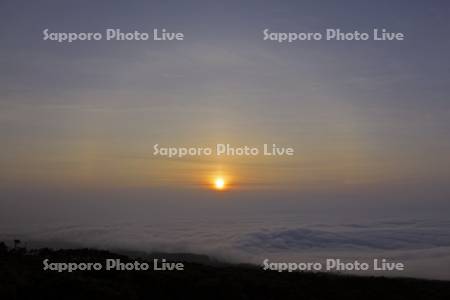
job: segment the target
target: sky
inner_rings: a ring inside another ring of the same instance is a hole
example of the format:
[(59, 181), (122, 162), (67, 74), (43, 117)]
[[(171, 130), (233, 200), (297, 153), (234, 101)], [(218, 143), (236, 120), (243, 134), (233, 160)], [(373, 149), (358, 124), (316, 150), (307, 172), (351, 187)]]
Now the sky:
[[(187, 218), (194, 224), (205, 216), (231, 215), (234, 222), (242, 222), (252, 216), (283, 219), (285, 215), (306, 214), (312, 220), (363, 218), (447, 219), (450, 206), (450, 81), (450, 30), (448, 1), (225, 1), (38, 1), (7, 1), (0, 2), (0, 222), (9, 228), (29, 228), (27, 224), (58, 224), (72, 222), (82, 226), (92, 221), (108, 224), (120, 221)], [(192, 147), (212, 146), (218, 143), (257, 146), (267, 143), (296, 148), (294, 157), (195, 157), (171, 159), (153, 156), (153, 144)], [(326, 28), (340, 28), (345, 31), (371, 31), (374, 27), (405, 33), (406, 40), (389, 42), (313, 41), (286, 44), (263, 40), (262, 30), (267, 28), (275, 32), (322, 31)], [(102, 32), (107, 28), (151, 32), (155, 27), (184, 33), (186, 39), (177, 42), (131, 41), (98, 41), (63, 43), (42, 40), (42, 31), (47, 28), (53, 32)], [(211, 178), (220, 173), (228, 179), (230, 187), (225, 193), (210, 190)], [(271, 220), (263, 224), (272, 229)]]

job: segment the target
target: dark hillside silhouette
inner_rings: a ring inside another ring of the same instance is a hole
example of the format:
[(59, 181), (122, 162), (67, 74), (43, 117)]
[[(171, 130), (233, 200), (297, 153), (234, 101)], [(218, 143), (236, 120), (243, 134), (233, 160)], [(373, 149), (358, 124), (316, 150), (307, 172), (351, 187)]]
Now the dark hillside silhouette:
[[(26, 251), (23, 247), (8, 249), (4, 243), (0, 243), (0, 294), (2, 299), (174, 299), (257, 299), (397, 299), (450, 299), (450, 282), (426, 280), (374, 277), (364, 277), (307, 273), (280, 273), (272, 271), (264, 271), (257, 267), (245, 265), (185, 263), (185, 271), (172, 272), (156, 271), (78, 271), (72, 273), (51, 271), (44, 271), (42, 261), (47, 258), (54, 262), (103, 262), (108, 258), (119, 258), (123, 261), (132, 261), (128, 256), (115, 254), (107, 251), (88, 249), (66, 250), (39, 249)], [(158, 257), (164, 255), (159, 252)]]

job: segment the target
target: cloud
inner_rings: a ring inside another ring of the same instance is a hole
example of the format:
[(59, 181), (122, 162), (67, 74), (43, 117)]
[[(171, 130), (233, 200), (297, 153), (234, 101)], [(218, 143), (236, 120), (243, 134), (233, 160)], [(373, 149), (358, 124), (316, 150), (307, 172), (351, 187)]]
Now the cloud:
[(449, 228), (433, 227), (426, 227), (424, 223), (421, 228), (419, 223), (403, 222), (391, 222), (370, 225), (360, 224), (348, 224), (344, 230), (334, 231), (329, 231), (306, 228), (293, 228), (277, 230), (273, 230), (266, 232), (253, 232), (246, 235), (238, 241), (237, 247), (247, 251), (258, 252), (271, 251), (269, 252), (286, 250), (293, 251), (316, 249), (324, 250), (328, 249), (341, 250), (352, 250), (356, 249), (363, 250), (398, 250), (402, 249), (406, 250), (425, 249), (439, 247), (450, 247), (450, 233)]
[(134, 222), (82, 225), (72, 224), (38, 227), (34, 231), (0, 228), (0, 240), (22, 239), (30, 247), (92, 247), (117, 250), (157, 251), (161, 252), (206, 254), (223, 260), (238, 262), (260, 263), (266, 258), (276, 261), (305, 261), (336, 257), (352, 260), (357, 259), (370, 260), (376, 257), (399, 260), (408, 265), (407, 271), (396, 276), (409, 276), (444, 279), (450, 279), (450, 270), (446, 267), (450, 261), (450, 222), (411, 220), (398, 220), (383, 222), (339, 223), (313, 223), (300, 225), (300, 222), (255, 219), (245, 221), (203, 220), (156, 221), (144, 223)]

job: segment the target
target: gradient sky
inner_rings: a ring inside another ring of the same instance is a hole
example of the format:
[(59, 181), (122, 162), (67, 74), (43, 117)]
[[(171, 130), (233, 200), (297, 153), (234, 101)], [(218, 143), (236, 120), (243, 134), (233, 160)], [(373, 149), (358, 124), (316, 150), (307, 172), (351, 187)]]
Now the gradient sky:
[[(95, 188), (115, 197), (117, 190), (138, 191), (148, 200), (158, 201), (169, 198), (176, 203), (189, 199), (227, 197), (238, 202), (244, 199), (267, 199), (253, 202), (251, 208), (283, 206), (283, 199), (295, 208), (298, 202), (321, 202), (317, 206), (346, 200), (369, 208), (381, 199), (406, 210), (412, 202), (437, 212), (448, 206), (450, 175), (450, 3), (444, 1), (323, 1), (160, 1), (0, 1), (0, 184), (3, 191), (2, 212), (4, 216), (23, 207), (16, 204), (21, 201), (30, 207), (47, 207), (45, 203), (56, 197), (55, 190), (63, 189), (72, 195)], [(271, 143), (294, 147), (297, 154), (292, 158), (207, 158), (165, 159), (151, 156), (155, 143), (176, 146), (205, 146), (220, 143), (256, 145)], [(290, 44), (263, 41), (262, 29), (269, 28), (273, 31), (322, 31), (327, 28), (369, 31), (376, 27), (404, 33), (407, 40), (400, 42), (301, 42)], [(103, 32), (107, 28), (147, 31), (157, 28), (184, 32), (185, 40), (181, 42), (78, 42), (62, 44), (42, 40), (42, 31), (45, 27), (55, 32)], [(219, 197), (204, 187), (211, 175), (220, 170), (232, 179), (235, 190)], [(38, 198), (36, 190), (45, 190)]]

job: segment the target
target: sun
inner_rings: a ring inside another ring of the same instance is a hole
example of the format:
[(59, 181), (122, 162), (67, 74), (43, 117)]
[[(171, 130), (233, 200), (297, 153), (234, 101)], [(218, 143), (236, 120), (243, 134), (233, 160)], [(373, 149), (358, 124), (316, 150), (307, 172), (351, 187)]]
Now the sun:
[(221, 190), (225, 189), (225, 180), (221, 177), (219, 177), (214, 180), (214, 188), (217, 190)]

